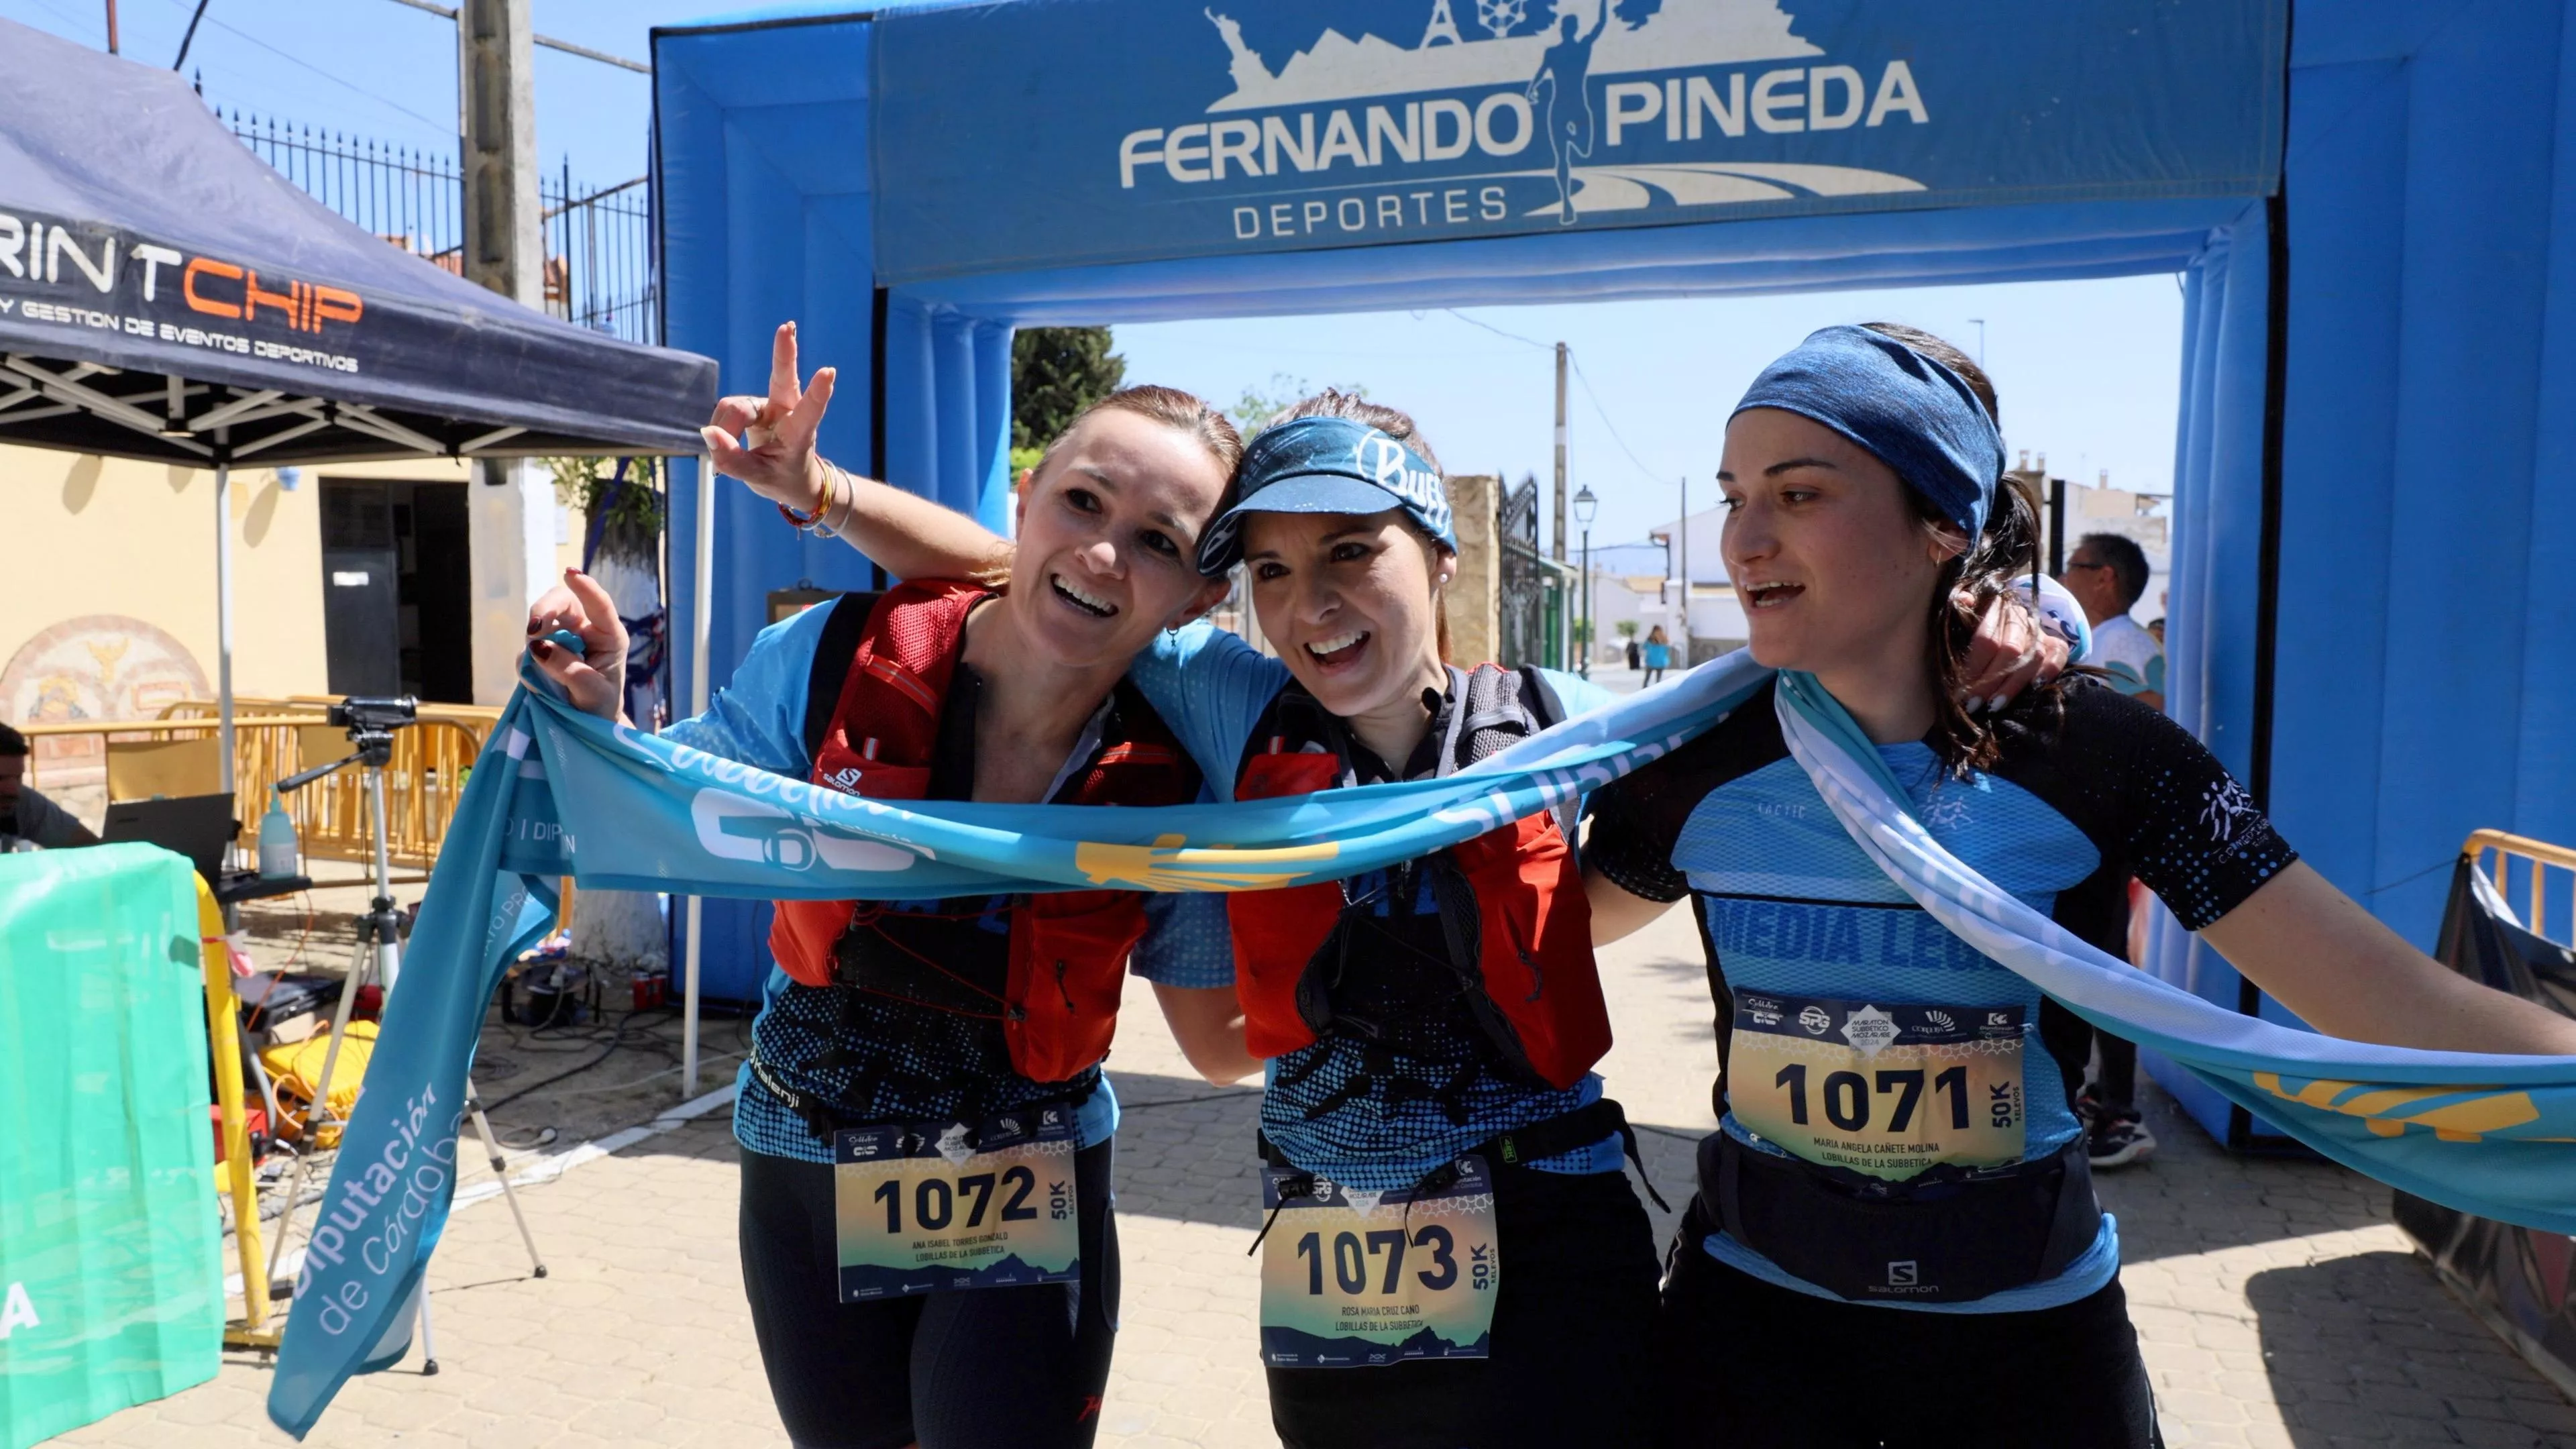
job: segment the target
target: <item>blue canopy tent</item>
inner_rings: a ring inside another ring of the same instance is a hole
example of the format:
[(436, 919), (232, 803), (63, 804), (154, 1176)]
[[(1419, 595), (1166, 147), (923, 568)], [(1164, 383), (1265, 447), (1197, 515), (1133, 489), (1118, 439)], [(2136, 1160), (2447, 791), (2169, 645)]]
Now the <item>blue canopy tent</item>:
[[(2540, 482), (2576, 445), (2576, 226), (2576, 60), (2563, 4), (2356, 1), (2289, 12), (2286, 0), (1996, 0), (1969, 10), (1924, 0), (1575, 0), (1465, 30), (1432, 0), (1325, 0), (1224, 10), (1197, 0), (1029, 0), (857, 14), (796, 7), (655, 33), (657, 164), (671, 343), (719, 358), (737, 391), (758, 388), (776, 321), (798, 318), (807, 355), (842, 368), (826, 451), (995, 524), (1006, 509), (1010, 332), (1027, 325), (2180, 273), (2185, 293), (2168, 707), (2256, 789), (2315, 866), (2422, 945), (2431, 943), (2450, 861), (2472, 827), (2576, 838), (2576, 672), (2552, 622), (2576, 557), (2576, 492)], [(841, 544), (792, 533), (744, 489), (710, 495), (684, 462), (674, 507), (682, 667), (723, 677), (765, 621), (766, 592), (801, 580), (863, 588), (873, 571)], [(759, 911), (709, 902), (705, 946), (715, 993), (756, 995), (766, 926)], [(2218, 958), (2162, 922), (2154, 970), (2215, 1001), (2279, 1015)], [(2207, 1126), (2241, 1143), (2261, 1127), (2179, 1072), (2160, 1073)], [(1729, 401), (1745, 378), (1709, 378), (1712, 403)]]

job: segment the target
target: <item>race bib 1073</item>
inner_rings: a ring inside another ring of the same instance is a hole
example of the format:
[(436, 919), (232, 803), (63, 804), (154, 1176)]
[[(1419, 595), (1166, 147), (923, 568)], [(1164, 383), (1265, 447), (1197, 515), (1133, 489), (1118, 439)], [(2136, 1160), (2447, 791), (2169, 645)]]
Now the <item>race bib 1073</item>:
[(1501, 1268), (1490, 1165), (1473, 1155), (1458, 1160), (1456, 1181), (1425, 1192), (1358, 1193), (1291, 1168), (1267, 1167), (1264, 1174), (1264, 1205), (1277, 1213), (1264, 1240), (1260, 1320), (1263, 1361), (1277, 1367), (1348, 1367), (1382, 1365), (1416, 1358), (1481, 1358), (1487, 1356)]
[(927, 1129), (890, 1126), (843, 1130), (833, 1136), (840, 1299), (849, 1303), (937, 1291), (1073, 1281), (1079, 1269), (1072, 1111), (1059, 1105), (999, 1116), (987, 1125), (970, 1148), (964, 1125)]
[(2018, 1163), (2024, 1156), (2023, 1010), (2021, 1006), (1895, 1005), (1804, 998), (1738, 989), (1725, 1083), (1729, 1108), (1739, 1125), (1805, 1160), (1889, 1180), (1906, 1180), (1933, 1166), (1990, 1167)]

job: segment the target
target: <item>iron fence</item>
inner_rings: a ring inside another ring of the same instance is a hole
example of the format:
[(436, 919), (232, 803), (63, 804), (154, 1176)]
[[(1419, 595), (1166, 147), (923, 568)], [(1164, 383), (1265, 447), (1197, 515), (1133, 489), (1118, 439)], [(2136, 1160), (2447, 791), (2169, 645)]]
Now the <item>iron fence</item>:
[(1520, 485), (1506, 489), (1498, 501), (1496, 534), (1499, 546), (1498, 662), (1514, 667), (1528, 665), (1563, 667), (1554, 621), (1558, 580), (1543, 558), (1539, 545), (1539, 492), (1535, 477), (1526, 477)]
[(650, 187), (642, 177), (600, 189), (577, 192), (567, 164), (558, 183), (540, 181), (548, 251), (545, 275), (546, 307), (554, 315), (584, 327), (638, 342), (659, 343), (658, 273), (654, 263)]
[[(219, 107), (215, 113), (251, 151), (301, 189), (345, 219), (453, 274), (462, 274), (464, 215), (462, 169), (454, 154), (404, 147)], [(577, 187), (567, 166), (556, 176), (539, 178), (544, 247), (543, 284), (545, 310), (562, 320), (628, 340), (651, 344), (660, 342), (660, 313), (649, 188), (644, 177), (601, 188)]]

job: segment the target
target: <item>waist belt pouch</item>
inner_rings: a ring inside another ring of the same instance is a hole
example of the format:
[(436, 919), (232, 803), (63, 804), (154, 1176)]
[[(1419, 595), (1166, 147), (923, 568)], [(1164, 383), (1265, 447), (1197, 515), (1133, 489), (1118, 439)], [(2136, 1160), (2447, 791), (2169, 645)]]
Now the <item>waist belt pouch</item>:
[(1801, 1161), (1748, 1148), (1724, 1131), (1702, 1141), (1698, 1157), (1700, 1190), (1728, 1235), (1797, 1277), (1853, 1301), (1965, 1302), (2054, 1277), (2093, 1244), (2100, 1215), (2081, 1139), (2056, 1156), (2006, 1175), (1955, 1180), (1878, 1192), (1846, 1185)]

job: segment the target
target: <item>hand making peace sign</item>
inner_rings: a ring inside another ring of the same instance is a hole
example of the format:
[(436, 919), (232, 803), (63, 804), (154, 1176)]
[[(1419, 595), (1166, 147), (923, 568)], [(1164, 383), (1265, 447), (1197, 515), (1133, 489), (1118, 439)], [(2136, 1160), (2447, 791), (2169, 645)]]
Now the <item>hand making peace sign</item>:
[(814, 448), (816, 433), (834, 390), (836, 370), (827, 366), (818, 370), (806, 388), (799, 385), (796, 323), (783, 323), (775, 333), (771, 379), (767, 396), (735, 395), (719, 399), (708, 427), (701, 428), (718, 472), (742, 480), (758, 495), (805, 514), (815, 513), (826, 499), (827, 473)]

